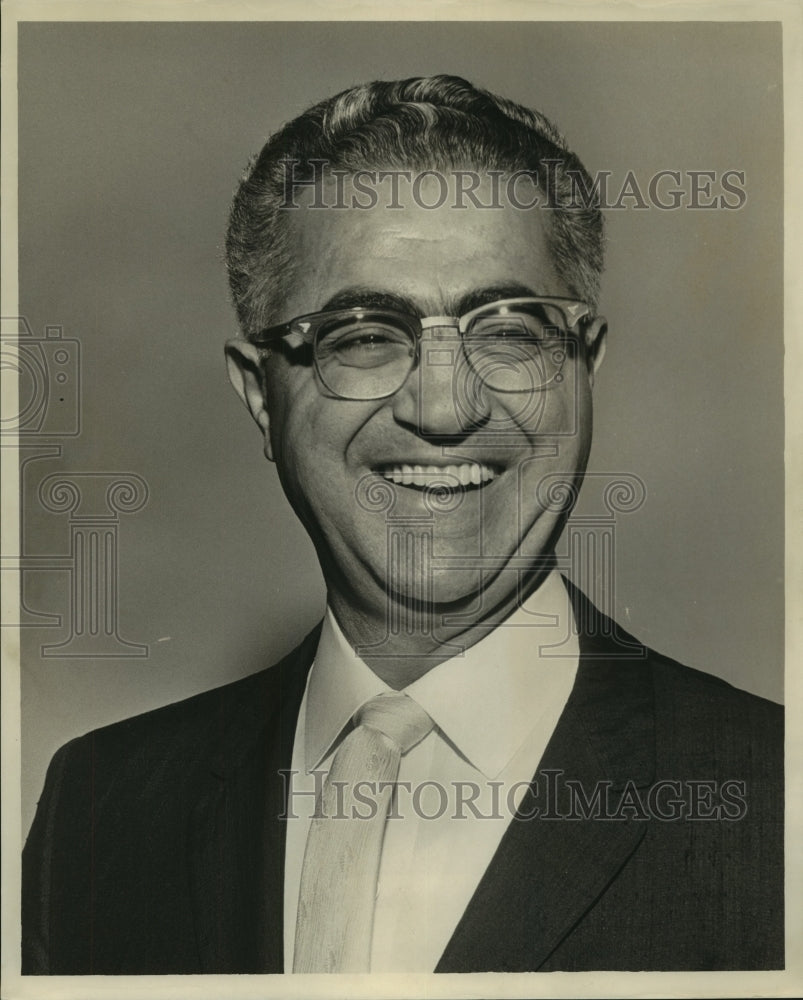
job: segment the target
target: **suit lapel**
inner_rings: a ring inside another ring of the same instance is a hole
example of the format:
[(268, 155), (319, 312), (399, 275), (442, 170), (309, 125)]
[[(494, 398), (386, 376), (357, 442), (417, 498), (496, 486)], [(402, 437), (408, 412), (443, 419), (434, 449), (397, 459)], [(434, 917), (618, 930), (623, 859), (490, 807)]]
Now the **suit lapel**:
[[(589, 801), (598, 782), (608, 782), (614, 811), (627, 787), (643, 788), (653, 780), (653, 698), (650, 672), (634, 639), (616, 634), (611, 621), (593, 610), (580, 592), (573, 592), (576, 618), (581, 627), (579, 668), (574, 688), (540, 764), (532, 787), (506, 832), (435, 971), (537, 971), (609, 885), (643, 838), (647, 824), (626, 812), (626, 818), (604, 820), (594, 811), (589, 819), (544, 818), (546, 813), (563, 817), (572, 812), (566, 780), (578, 782)], [(522, 818), (536, 806), (541, 809), (537, 819)], [(547, 780), (558, 796), (547, 797)]]
[(279, 818), (286, 810), (286, 788), (282, 770), (290, 769), (295, 728), (307, 674), (317, 647), (319, 632), (317, 628), (298, 648), (276, 666), (223, 690), (216, 752), (191, 819), (188, 844), (192, 901), (201, 968), (204, 973), (262, 973), (283, 971), (283, 934), (285, 823)]
[[(555, 814), (567, 814), (566, 779), (577, 781), (588, 799), (598, 782), (610, 782), (611, 792), (620, 792), (629, 782), (641, 789), (653, 779), (652, 733), (653, 711), (651, 679), (634, 639), (617, 635), (614, 626), (570, 586), (580, 630), (580, 662), (575, 686), (534, 778), (534, 790), (540, 781), (541, 794), (525, 797), (442, 956), (436, 971), (528, 971), (538, 969), (609, 885), (643, 838), (646, 824), (635, 819), (524, 819), (534, 806), (546, 806), (544, 774), (550, 771), (562, 795), (553, 805)], [(204, 973), (277, 973), (283, 971), (283, 932), (285, 825), (279, 818), (286, 808), (286, 786), (280, 770), (290, 768), (297, 715), (320, 633), (317, 628), (293, 653), (271, 669), (223, 691), (216, 751), (190, 822), (188, 846), (192, 901), (201, 968)]]

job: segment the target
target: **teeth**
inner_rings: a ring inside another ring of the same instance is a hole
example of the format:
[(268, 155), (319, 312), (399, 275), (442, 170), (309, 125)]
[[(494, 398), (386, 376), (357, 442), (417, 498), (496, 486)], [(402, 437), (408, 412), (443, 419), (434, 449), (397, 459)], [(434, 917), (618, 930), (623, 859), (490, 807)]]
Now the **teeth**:
[(436, 483), (457, 486), (479, 485), (492, 481), (498, 475), (491, 468), (481, 463), (464, 463), (459, 465), (454, 464), (446, 466), (426, 465), (417, 465), (413, 466), (406, 464), (387, 466), (379, 470), (385, 479), (401, 485), (427, 486)]

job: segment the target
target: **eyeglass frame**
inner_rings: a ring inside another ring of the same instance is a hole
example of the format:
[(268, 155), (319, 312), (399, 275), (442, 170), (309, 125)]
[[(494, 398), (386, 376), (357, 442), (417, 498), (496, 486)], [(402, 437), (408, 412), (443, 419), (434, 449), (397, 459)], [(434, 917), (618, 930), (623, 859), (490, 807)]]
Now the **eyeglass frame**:
[[(494, 301), (475, 308), (460, 316), (436, 316), (421, 317), (392, 308), (361, 306), (338, 310), (326, 310), (299, 315), (284, 323), (265, 328), (249, 339), (256, 348), (269, 351), (274, 344), (283, 340), (292, 351), (305, 346), (311, 348), (315, 372), (322, 385), (336, 398), (351, 401), (373, 401), (390, 398), (402, 388), (410, 374), (420, 364), (420, 344), (425, 330), (436, 328), (453, 328), (457, 330), (462, 345), (469, 326), (477, 316), (490, 309), (525, 305), (545, 305), (559, 308), (567, 322), (566, 330), (558, 330), (557, 339), (573, 337), (583, 344), (577, 328), (592, 322), (595, 317), (591, 305), (568, 297), (529, 296)], [(368, 313), (378, 313), (387, 317), (401, 319), (403, 328), (414, 336), (414, 353), (407, 375), (396, 389), (378, 396), (360, 397), (342, 395), (330, 387), (320, 369), (317, 350), (317, 334), (327, 320), (357, 318)], [(305, 323), (310, 325), (304, 331), (299, 327)], [(466, 354), (466, 361), (471, 366), (471, 359)]]

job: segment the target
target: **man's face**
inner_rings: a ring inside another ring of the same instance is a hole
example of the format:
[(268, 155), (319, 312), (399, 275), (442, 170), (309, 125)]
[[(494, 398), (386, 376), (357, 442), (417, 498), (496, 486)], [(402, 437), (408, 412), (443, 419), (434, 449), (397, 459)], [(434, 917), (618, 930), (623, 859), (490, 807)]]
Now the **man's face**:
[[(557, 482), (575, 482), (585, 468), (590, 444), (592, 371), (601, 358), (598, 322), (587, 329), (588, 347), (570, 352), (558, 380), (535, 392), (496, 392), (483, 387), (467, 368), (453, 330), (424, 329), (419, 365), (393, 397), (359, 402), (334, 397), (321, 388), (311, 367), (275, 351), (265, 366), (264, 410), (249, 403), (266, 436), (266, 453), (275, 460), (287, 496), (313, 538), (331, 591), (378, 614), (390, 595), (417, 598), (456, 610), (472, 608), (492, 608), (511, 603), (528, 563), (552, 550), (565, 515), (547, 502)], [(454, 316), (490, 301), (530, 295), (572, 297), (557, 275), (546, 244), (547, 212), (513, 208), (449, 207), (452, 198), (436, 211), (420, 206), (437, 200), (423, 185), (418, 204), (401, 190), (402, 209), (309, 209), (311, 198), (300, 197), (289, 221), (290, 245), (298, 266), (276, 324), (318, 310), (393, 305), (420, 316)], [(425, 488), (436, 481), (445, 485), (435, 498)], [(484, 205), (492, 200), (480, 187), (477, 194)]]

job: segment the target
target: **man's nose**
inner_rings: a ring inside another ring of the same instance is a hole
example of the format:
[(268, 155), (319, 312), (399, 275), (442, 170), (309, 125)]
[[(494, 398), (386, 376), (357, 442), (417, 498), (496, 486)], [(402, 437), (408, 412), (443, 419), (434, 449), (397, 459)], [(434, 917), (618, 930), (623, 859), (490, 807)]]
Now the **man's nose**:
[(423, 437), (461, 437), (473, 432), (489, 421), (490, 413), (488, 393), (469, 368), (458, 336), (452, 327), (426, 331), (419, 346), (419, 362), (394, 398), (393, 410), (396, 420), (413, 428)]

